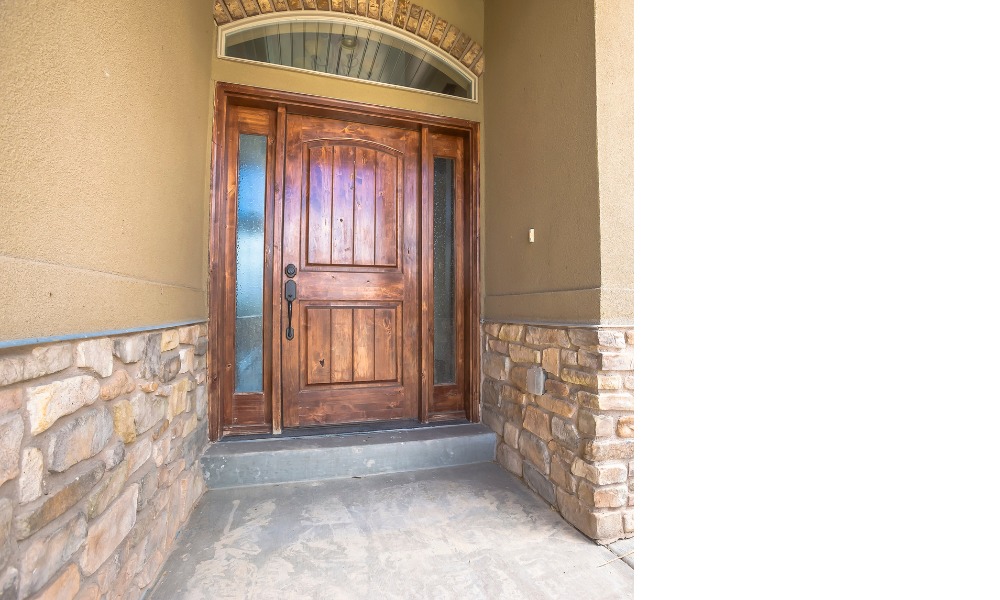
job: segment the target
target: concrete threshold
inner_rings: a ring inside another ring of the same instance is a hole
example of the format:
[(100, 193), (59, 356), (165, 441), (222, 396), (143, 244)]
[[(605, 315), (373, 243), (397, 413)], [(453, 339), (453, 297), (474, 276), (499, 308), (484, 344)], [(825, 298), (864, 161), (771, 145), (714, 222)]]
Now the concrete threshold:
[(229, 441), (211, 445), (201, 460), (207, 484), (210, 489), (359, 477), (489, 462), (495, 459), (496, 435), (481, 423), (405, 430), (315, 436), (294, 438)]

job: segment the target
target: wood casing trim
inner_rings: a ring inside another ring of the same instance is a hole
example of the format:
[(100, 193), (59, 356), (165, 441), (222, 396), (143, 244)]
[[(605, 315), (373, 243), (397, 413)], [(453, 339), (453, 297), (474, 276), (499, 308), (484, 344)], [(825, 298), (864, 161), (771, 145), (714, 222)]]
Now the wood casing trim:
[[(433, 340), (433, 177), (424, 177), (428, 164), (432, 165), (433, 157), (431, 153), (429, 129), (423, 125), (420, 130), (421, 158), (420, 231), (421, 254), (423, 259), (420, 263), (421, 315), (421, 339), (426, 340)], [(433, 343), (422, 343), (421, 348), (420, 382), (421, 394), (418, 416), (421, 422), (428, 422), (430, 404), (433, 397)]]
[[(233, 106), (260, 108), (276, 112), (274, 165), (283, 165), (285, 160), (284, 143), (286, 118), (289, 113), (319, 116), (417, 131), (421, 137), (421, 181), (419, 187), (422, 221), (424, 202), (433, 200), (432, 178), (422, 178), (428, 146), (424, 141), (433, 133), (457, 136), (465, 139), (464, 188), (469, 218), (465, 242), (468, 260), (465, 269), (468, 318), (463, 325), (467, 349), (465, 418), (478, 423), (481, 376), (480, 320), (482, 301), (479, 237), (479, 124), (472, 121), (393, 108), (222, 82), (216, 84), (213, 133), (209, 252), (209, 328), (212, 341), (208, 351), (209, 389), (209, 435), (212, 440), (219, 440), (224, 434), (223, 400), (230, 391), (222, 389), (229, 344), (219, 343), (227, 338), (224, 315), (226, 292), (226, 211), (221, 209), (226, 206), (226, 125)], [(282, 265), (274, 258), (280, 255), (284, 188), (284, 168), (275, 168), (270, 187), (273, 215), (269, 252), (272, 281), (280, 281)], [(421, 372), (426, 373), (421, 381), (420, 421), (427, 422), (448, 420), (462, 416), (457, 410), (431, 414), (428, 405), (432, 398), (433, 370), (421, 351)], [(265, 387), (270, 398), (270, 423), (273, 433), (281, 433), (280, 365)], [(272, 343), (268, 353), (281, 352), (281, 319), (270, 324)], [(254, 426), (227, 426), (229, 433), (256, 433)], [(271, 310), (282, 310), (280, 296), (271, 289)], [(421, 305), (421, 332), (433, 321), (425, 321), (423, 299)], [(421, 293), (434, 282), (425, 282), (421, 272)]]

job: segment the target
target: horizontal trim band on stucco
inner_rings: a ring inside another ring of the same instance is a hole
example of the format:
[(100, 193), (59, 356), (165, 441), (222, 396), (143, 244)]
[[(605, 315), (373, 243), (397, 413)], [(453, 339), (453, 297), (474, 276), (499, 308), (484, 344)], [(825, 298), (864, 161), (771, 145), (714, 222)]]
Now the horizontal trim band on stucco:
[(576, 289), (486, 295), (484, 302), (484, 318), (495, 322), (552, 324), (556, 325), (606, 327), (630, 327), (634, 322), (634, 307), (633, 289), (625, 287), (589, 287)]
[(579, 292), (598, 291), (602, 289), (601, 287), (592, 287), (559, 289), (528, 292), (517, 292), (493, 294), (488, 294), (487, 297), (498, 298), (517, 296), (525, 296), (570, 292)]
[(600, 302), (601, 288), (586, 288), (584, 289), (543, 291), (527, 293), (499, 295), (487, 294), (484, 299), (483, 318), (504, 322), (529, 321), (597, 325), (601, 323)]
[(35, 266), (52, 267), (77, 272), (84, 276), (102, 276), (130, 282), (176, 288), (204, 293), (203, 288), (185, 284), (138, 277), (122, 273), (56, 262), (28, 257), (5, 254), (0, 256), (0, 260), (21, 261), (29, 264), (28, 268)]
[(200, 318), (150, 326), (142, 326), (123, 329), (108, 330), (62, 335), (4, 341), (0, 341), (0, 350), (26, 346), (31, 346), (57, 342), (79, 340), (120, 335), (166, 329), (208, 322), (206, 318)]
[(623, 328), (633, 328), (635, 324), (631, 321), (626, 322), (602, 323), (579, 322), (514, 319), (484, 318), (480, 320), (481, 324), (493, 323), (498, 324), (509, 324), (539, 326), (550, 327), (570, 327), (580, 329)]
[(26, 262), (0, 255), (0, 307), (0, 341), (46, 339), (51, 336), (80, 335), (89, 332), (110, 331), (207, 318), (206, 291), (116, 275), (41, 262)]

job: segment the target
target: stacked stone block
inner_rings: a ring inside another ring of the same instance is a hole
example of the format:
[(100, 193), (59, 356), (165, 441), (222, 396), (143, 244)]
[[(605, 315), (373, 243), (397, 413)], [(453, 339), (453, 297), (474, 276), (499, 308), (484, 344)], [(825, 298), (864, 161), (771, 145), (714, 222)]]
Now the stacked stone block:
[(139, 598), (154, 580), (172, 547), (174, 537), (205, 488), (198, 460), (207, 445), (207, 326), (197, 324), (183, 327), (10, 350), (0, 354), (0, 600), (36, 598), (85, 599), (110, 598)]
[(514, 323), (485, 323), (484, 330), (482, 420), (498, 434), (497, 459), (502, 466), (522, 479), (584, 534), (602, 543), (633, 536), (633, 449), (634, 421), (633, 330), (629, 328), (586, 328), (526, 325)]

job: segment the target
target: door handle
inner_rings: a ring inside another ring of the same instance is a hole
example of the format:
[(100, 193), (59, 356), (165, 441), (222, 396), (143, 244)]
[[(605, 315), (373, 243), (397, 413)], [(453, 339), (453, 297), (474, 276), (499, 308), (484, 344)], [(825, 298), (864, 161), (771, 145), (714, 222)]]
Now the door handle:
[(285, 299), (287, 302), (288, 322), (288, 326), (286, 329), (286, 338), (289, 340), (293, 339), (294, 335), (294, 330), (292, 326), (292, 304), (297, 296), (297, 287), (295, 281), (289, 280), (285, 282), (284, 295)]

